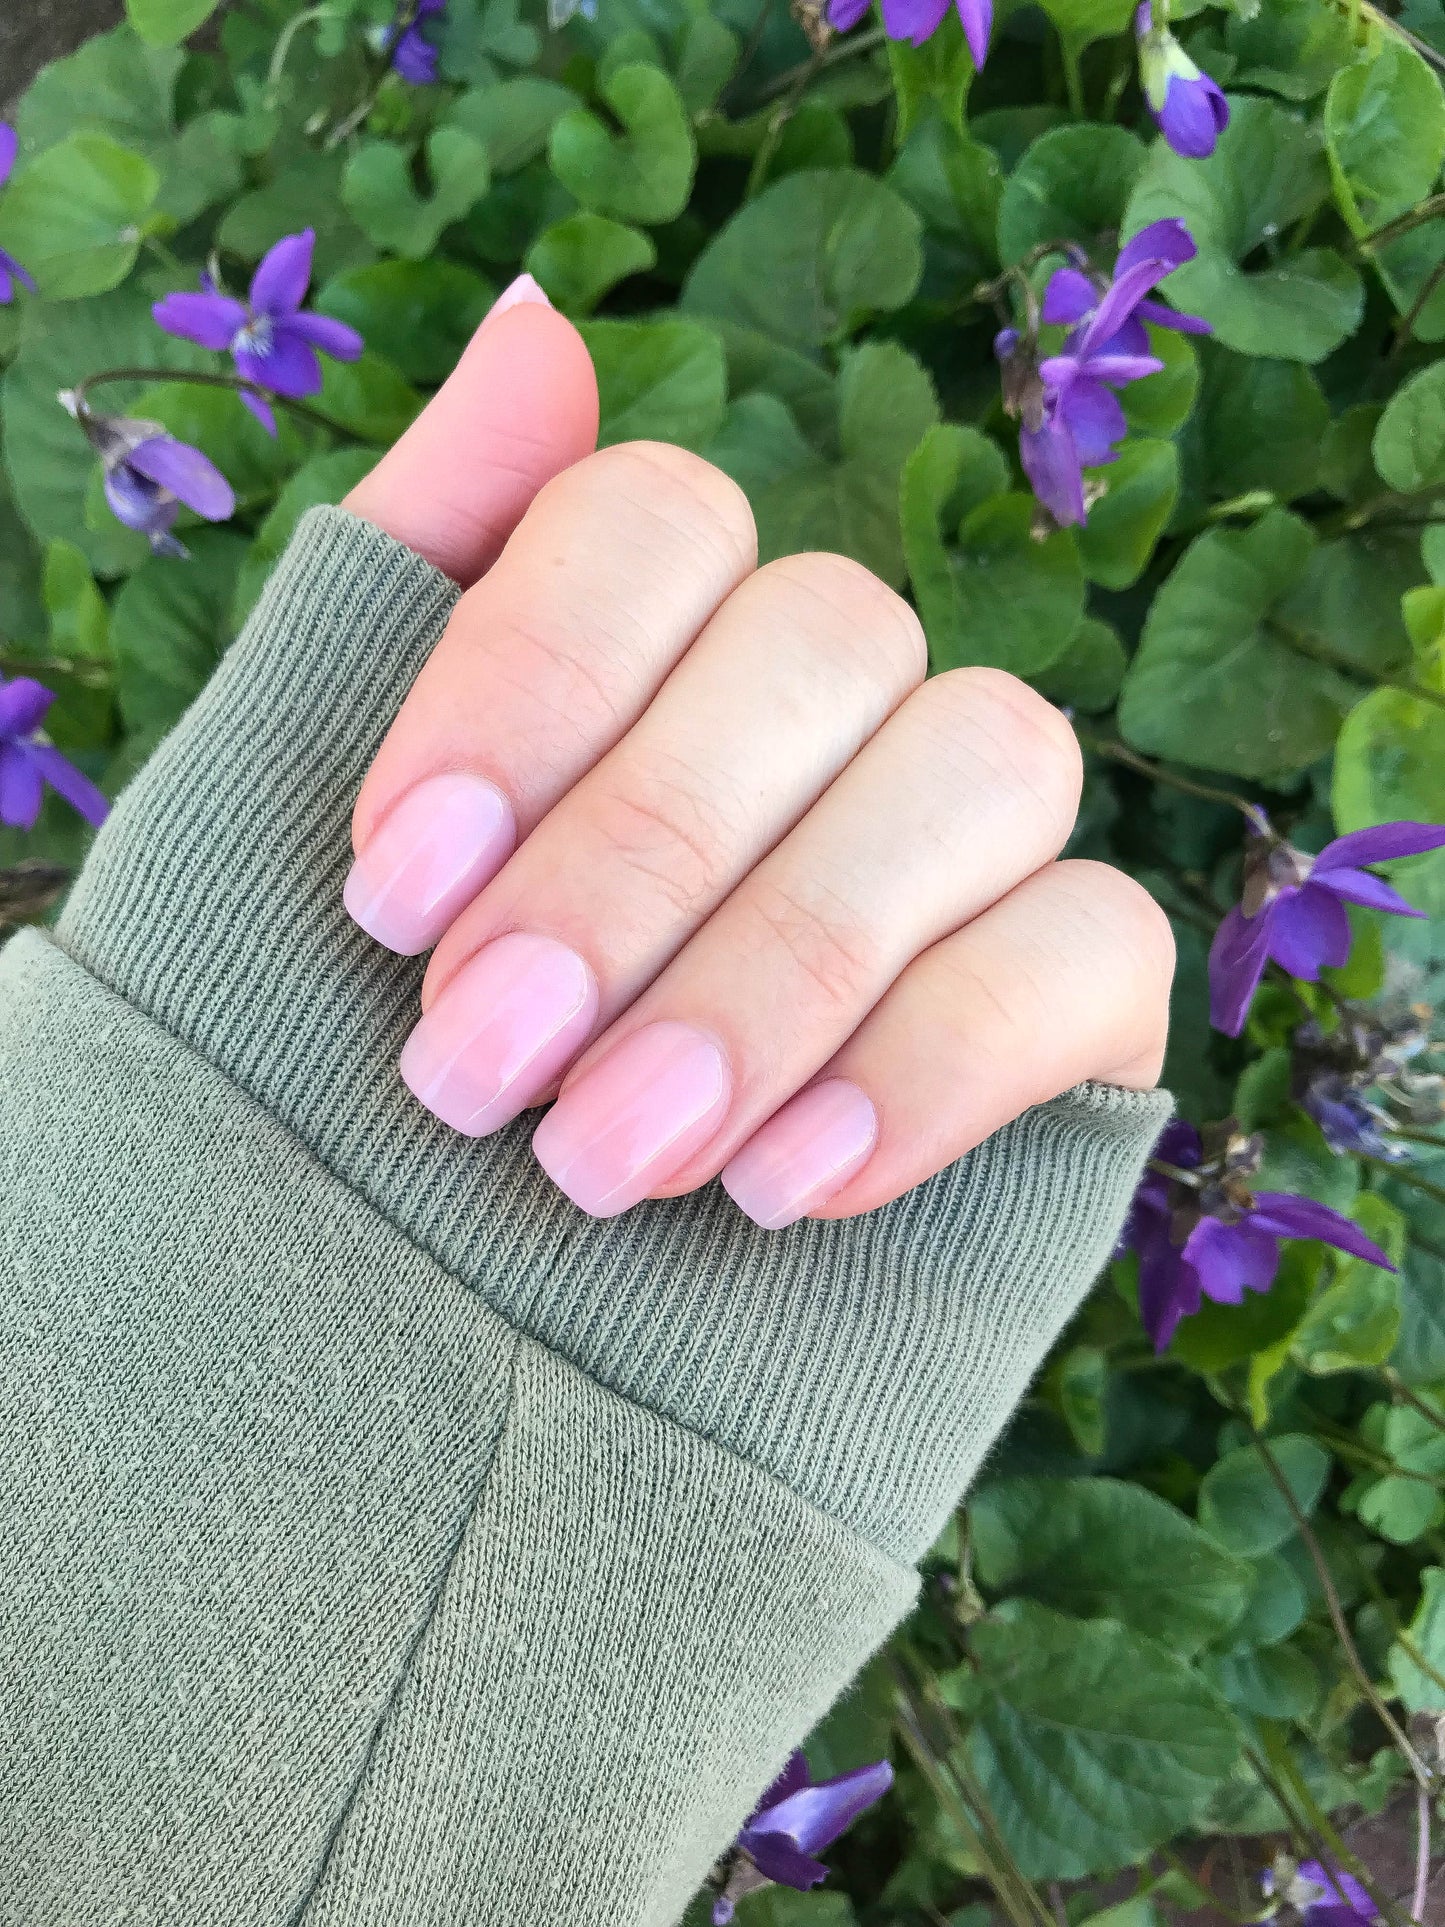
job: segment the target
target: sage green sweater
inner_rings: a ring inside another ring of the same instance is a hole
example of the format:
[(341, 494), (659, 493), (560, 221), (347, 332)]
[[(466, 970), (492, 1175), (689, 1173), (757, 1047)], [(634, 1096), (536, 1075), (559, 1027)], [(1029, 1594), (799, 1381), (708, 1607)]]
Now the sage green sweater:
[(10, 1927), (659, 1927), (672, 1923), (767, 1781), (913, 1601), (913, 1568), (1106, 1255), (1167, 1100), (1086, 1086), (1030, 1112), (932, 1182), (866, 1219), (759, 1231), (716, 1188), (597, 1223), (575, 1212), (530, 1159), (527, 1120), (482, 1143), (455, 1136), (409, 1099), (395, 1066), (417, 1005), (420, 964), (379, 951), (343, 915), (349, 812), (362, 775), (458, 593), (423, 561), (341, 511), (308, 514), (247, 629), (204, 694), (119, 801), (52, 936), (25, 931), (0, 956), (0, 1242), (5, 1254), (0, 1402), (0, 1921)]

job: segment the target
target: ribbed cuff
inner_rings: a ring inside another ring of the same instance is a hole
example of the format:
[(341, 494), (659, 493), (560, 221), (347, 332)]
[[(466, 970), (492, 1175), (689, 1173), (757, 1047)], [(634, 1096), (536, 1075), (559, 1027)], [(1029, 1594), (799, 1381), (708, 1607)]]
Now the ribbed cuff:
[(123, 796), (98, 841), (57, 931), (76, 959), (228, 1074), (386, 1217), (517, 1326), (616, 1391), (746, 1456), (895, 1556), (914, 1557), (926, 1544), (1107, 1255), (1143, 1160), (1168, 1113), (1168, 1098), (1084, 1087), (1025, 1115), (931, 1182), (868, 1218), (761, 1232), (716, 1187), (600, 1224), (578, 1213), (544, 1178), (530, 1156), (528, 1118), (480, 1144), (457, 1136), (417, 1107), (395, 1070), (417, 1010), (422, 964), (378, 950), (345, 916), (340, 893), (350, 858), (348, 818), (363, 775), (454, 604), (457, 589), (412, 553), (340, 510), (307, 514), (247, 628), (202, 696)]

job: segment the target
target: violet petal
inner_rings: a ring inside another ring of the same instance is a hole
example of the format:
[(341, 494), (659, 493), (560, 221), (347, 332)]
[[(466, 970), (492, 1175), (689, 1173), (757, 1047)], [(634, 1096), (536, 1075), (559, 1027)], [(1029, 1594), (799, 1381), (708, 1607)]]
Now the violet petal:
[(268, 250), (256, 268), (250, 287), (250, 306), (253, 313), (279, 318), (293, 314), (305, 299), (310, 281), (315, 241), (315, 229), (308, 228), (299, 233), (283, 237)]
[(357, 331), (346, 324), (329, 316), (308, 312), (292, 315), (285, 323), (286, 332), (303, 340), (319, 351), (341, 361), (355, 361), (364, 351), (364, 339)]
[(20, 676), (0, 683), (0, 738), (27, 736), (38, 728), (55, 699), (53, 692), (31, 677)]
[(1215, 934), (1208, 958), (1211, 1025), (1225, 1035), (1238, 1037), (1243, 1029), (1248, 1010), (1265, 970), (1270, 948), (1271, 905), (1251, 920), (1237, 906), (1228, 912)]
[(1328, 843), (1313, 863), (1313, 874), (1320, 875), (1341, 868), (1353, 868), (1426, 852), (1445, 846), (1445, 826), (1402, 819), (1346, 834)]
[(1255, 1209), (1248, 1222), (1279, 1236), (1313, 1239), (1325, 1243), (1391, 1272), (1397, 1269), (1382, 1249), (1348, 1218), (1315, 1200), (1283, 1192), (1258, 1192), (1255, 1197)]
[(1345, 868), (1331, 870), (1321, 877), (1316, 874), (1311, 880), (1311, 887), (1326, 891), (1345, 900), (1378, 910), (1414, 918), (1424, 917), (1426, 913), (1415, 908), (1393, 887), (1369, 871)]
[(1269, 954), (1291, 975), (1306, 981), (1317, 981), (1321, 966), (1340, 967), (1348, 960), (1351, 944), (1351, 931), (1345, 905), (1326, 888), (1308, 882), (1298, 889), (1283, 891), (1270, 907)]
[(26, 830), (33, 828), (38, 817), (43, 799), (43, 779), (35, 760), (33, 745), (13, 742), (0, 742), (0, 822), (12, 828)]
[(47, 744), (34, 745), (32, 753), (40, 773), (46, 782), (87, 821), (97, 828), (105, 821), (110, 809), (109, 801), (94, 783), (79, 770), (54, 746)]
[(152, 315), (157, 325), (171, 335), (188, 340), (213, 351), (227, 350), (247, 319), (246, 308), (238, 301), (216, 293), (178, 292), (169, 295), (153, 305)]
[(1241, 1304), (1246, 1290), (1261, 1292), (1268, 1290), (1278, 1270), (1279, 1245), (1269, 1226), (1252, 1216), (1232, 1225), (1212, 1217), (1203, 1217), (1191, 1232), (1184, 1246), (1184, 1257), (1197, 1271), (1203, 1293), (1216, 1303)]
[(130, 467), (169, 492), (203, 518), (212, 521), (225, 521), (235, 510), (234, 492), (224, 476), (197, 448), (163, 435), (144, 442), (131, 452), (128, 461)]

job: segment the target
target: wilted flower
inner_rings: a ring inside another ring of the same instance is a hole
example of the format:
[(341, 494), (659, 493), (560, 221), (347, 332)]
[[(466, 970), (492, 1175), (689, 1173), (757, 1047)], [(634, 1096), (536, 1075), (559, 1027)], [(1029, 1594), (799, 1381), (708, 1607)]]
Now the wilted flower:
[(1061, 353), (1039, 360), (1034, 343), (1024, 341), (1016, 329), (1004, 329), (995, 340), (995, 352), (1003, 366), (1005, 406), (1020, 419), (1020, 458), (1035, 493), (1061, 527), (1085, 522), (1084, 468), (1111, 462), (1128, 426), (1114, 388), (1161, 370), (1164, 364), (1149, 352), (1144, 320), (1186, 332), (1208, 332), (1208, 323), (1146, 298), (1158, 282), (1197, 253), (1184, 222), (1167, 218), (1147, 226), (1120, 250), (1111, 281), (1101, 288), (1078, 268), (1061, 268), (1051, 277), (1042, 306), (1042, 321), (1072, 325)]
[[(19, 262), (4, 249), (0, 249), (0, 305), (8, 304), (14, 297), (17, 282), (33, 292), (36, 286), (34, 280)], [(18, 138), (13, 127), (0, 121), (0, 186), (4, 185), (12, 171), (18, 148)]]
[[(885, 32), (889, 38), (921, 46), (938, 30), (952, 5), (956, 7), (975, 66), (981, 69), (987, 57), (993, 17), (993, 0), (881, 0)], [(865, 17), (870, 10), (871, 0), (828, 0), (827, 21), (836, 30), (845, 33)]]
[(888, 1790), (894, 1780), (891, 1766), (884, 1760), (814, 1785), (803, 1753), (795, 1752), (740, 1832), (715, 1878), (719, 1889), (712, 1911), (713, 1927), (724, 1927), (733, 1920), (736, 1901), (772, 1883), (806, 1891), (824, 1879), (828, 1870), (815, 1858)]
[(1139, 1305), (1141, 1320), (1159, 1352), (1167, 1347), (1181, 1318), (1197, 1313), (1204, 1297), (1226, 1304), (1241, 1304), (1245, 1291), (1267, 1292), (1278, 1270), (1281, 1238), (1313, 1238), (1392, 1272), (1395, 1268), (1384, 1253), (1351, 1221), (1320, 1202), (1282, 1192), (1251, 1192), (1248, 1179), (1259, 1166), (1261, 1140), (1225, 1129), (1222, 1142), (1207, 1149), (1194, 1126), (1177, 1119), (1165, 1128), (1134, 1198), (1123, 1242), (1139, 1255)]
[(1409, 821), (1392, 822), (1333, 839), (1316, 857), (1300, 851), (1276, 834), (1262, 810), (1254, 809), (1247, 843), (1242, 901), (1226, 915), (1215, 936), (1209, 956), (1211, 1024), (1226, 1035), (1238, 1036), (1267, 963), (1271, 958), (1293, 976), (1313, 983), (1323, 966), (1340, 967), (1348, 960), (1351, 938), (1346, 902), (1411, 917), (1422, 915), (1388, 885), (1359, 866), (1445, 847), (1445, 827)]
[(1410, 1147), (1392, 1134), (1401, 1125), (1434, 1125), (1445, 1115), (1445, 1075), (1431, 1067), (1432, 1013), (1428, 1003), (1397, 1007), (1385, 1014), (1347, 1003), (1340, 1008), (1332, 1029), (1313, 1019), (1297, 1027), (1291, 1038), (1291, 1088), (1296, 1101), (1318, 1124), (1331, 1148), (1340, 1153), (1404, 1162), (1411, 1155)]
[(0, 823), (23, 831), (32, 828), (37, 820), (47, 784), (94, 826), (103, 822), (110, 807), (102, 793), (45, 737), (40, 727), (55, 698), (54, 693), (29, 677), (19, 677), (7, 682), (0, 679)]
[[(319, 392), (323, 381), (317, 350), (343, 361), (355, 360), (363, 352), (364, 340), (354, 329), (330, 317), (300, 311), (310, 283), (315, 234), (310, 228), (279, 240), (264, 256), (254, 272), (247, 303), (220, 293), (205, 276), (201, 293), (172, 293), (153, 306), (153, 318), (167, 332), (212, 350), (230, 351), (237, 373), (245, 380), (280, 395), (299, 398)], [(262, 397), (245, 391), (240, 398), (268, 431), (275, 434), (275, 413)]]
[(393, 26), (390, 59), (391, 67), (407, 82), (414, 85), (430, 85), (437, 81), (438, 50), (428, 41), (422, 29), (422, 24), (427, 18), (443, 14), (448, 0), (416, 0), (406, 24), (399, 30)]
[(225, 521), (235, 510), (235, 496), (224, 476), (199, 450), (168, 435), (161, 423), (94, 412), (69, 390), (58, 398), (78, 422), (102, 460), (106, 501), (122, 524), (147, 536), (154, 554), (186, 558), (187, 550), (170, 532), (183, 504), (210, 522)]
[(1142, 0), (1136, 15), (1140, 76), (1146, 102), (1168, 145), (1182, 157), (1200, 159), (1210, 157), (1230, 117), (1229, 103), (1217, 84), (1194, 63), (1170, 31), (1164, 18), (1154, 23), (1151, 0)]
[(1294, 1863), (1284, 1854), (1260, 1878), (1265, 1894), (1281, 1898), (1299, 1914), (1305, 1927), (1368, 1927), (1379, 1918), (1379, 1910), (1360, 1881), (1336, 1865), (1315, 1860)]

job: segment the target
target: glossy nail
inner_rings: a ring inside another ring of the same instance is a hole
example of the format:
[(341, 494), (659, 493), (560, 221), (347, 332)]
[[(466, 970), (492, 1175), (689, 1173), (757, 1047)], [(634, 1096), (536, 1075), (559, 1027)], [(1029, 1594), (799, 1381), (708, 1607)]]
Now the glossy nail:
[(514, 306), (529, 303), (552, 307), (550, 299), (535, 278), (530, 273), (523, 273), (515, 278), (499, 295), (484, 319), (490, 321)]
[(567, 1090), (537, 1128), (532, 1147), (544, 1170), (575, 1204), (595, 1217), (608, 1218), (628, 1209), (670, 1178), (714, 1133), (728, 1108), (732, 1079), (725, 1055), (713, 1038), (685, 1023), (661, 1020), (635, 1032)]
[(416, 955), (435, 944), (456, 916), (501, 867), (515, 846), (516, 830), (511, 807), (498, 789), (480, 776), (457, 772), (426, 779), (404, 795), (383, 819), (351, 867), (344, 890), (344, 904), (351, 918), (380, 944), (402, 955)]
[(724, 1168), (720, 1181), (739, 1208), (765, 1230), (783, 1229), (825, 1204), (868, 1159), (878, 1138), (876, 1109), (862, 1090), (846, 1079), (833, 1078), (802, 1091), (765, 1123)]
[(597, 1020), (598, 994), (592, 971), (580, 956), (555, 940), (514, 932), (491, 942), (456, 973), (412, 1032), (400, 1059), (401, 1076), (423, 1106), (456, 1130), (475, 1137), (494, 1132), (539, 1099), (582, 1046)]

